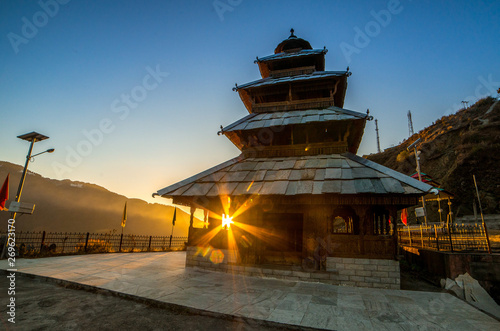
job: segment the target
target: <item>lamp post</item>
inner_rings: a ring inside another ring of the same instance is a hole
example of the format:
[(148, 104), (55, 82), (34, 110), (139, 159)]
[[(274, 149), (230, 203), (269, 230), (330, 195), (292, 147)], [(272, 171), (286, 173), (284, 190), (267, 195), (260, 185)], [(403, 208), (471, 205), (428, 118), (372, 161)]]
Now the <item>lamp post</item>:
[[(29, 161), (34, 157), (40, 155), (44, 153), (50, 153), (54, 152), (54, 149), (49, 149), (43, 152), (32, 155), (33, 146), (35, 142), (45, 140), (50, 138), (46, 136), (36, 132), (32, 132), (22, 135), (18, 136), (17, 138), (31, 142), (28, 153), (26, 157), (26, 161), (25, 164), (16, 195), (15, 201), (17, 204), (20, 200), (27, 172)], [(11, 218), (15, 220), (17, 214), (16, 212), (12, 212)]]
[[(50, 138), (36, 132), (32, 132), (16, 137), (24, 140), (29, 141), (30, 145), (23, 171), (18, 188), (16, 195), (15, 202), (19, 203), (21, 196), (26, 176), (29, 163), (32, 158), (38, 155), (45, 153), (50, 153), (55, 152), (53, 148), (47, 150), (43, 152), (32, 155), (33, 146), (35, 142), (41, 141)], [(2, 250), (0, 255), (0, 259), (4, 258), (7, 252), (7, 246), (8, 240)], [(15, 221), (16, 215), (17, 217), (17, 212), (11, 212), (11, 220)]]
[[(417, 145), (420, 143), (421, 139), (419, 138), (413, 143), (407, 147), (408, 152), (409, 151), (413, 148), (415, 156), (416, 162), (416, 168), (420, 182), (422, 182), (421, 169), (420, 171), (419, 157), (417, 149)], [(427, 219), (425, 202), (425, 198), (426, 197), (422, 196), (422, 205), (424, 213), (424, 220), (426, 227), (427, 225)]]

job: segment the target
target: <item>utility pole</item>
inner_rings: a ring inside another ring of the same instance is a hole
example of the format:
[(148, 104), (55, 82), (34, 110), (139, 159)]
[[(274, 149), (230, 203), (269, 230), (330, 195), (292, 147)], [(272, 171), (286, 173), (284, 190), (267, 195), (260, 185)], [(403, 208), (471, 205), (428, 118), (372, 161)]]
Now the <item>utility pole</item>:
[(476, 179), (474, 174), (473, 173), (473, 178), (476, 191), (476, 193), (480, 209), (481, 218), (483, 227), (484, 228), (485, 234), (487, 241), (487, 245), (488, 253), (491, 254), (491, 249), (488, 232), (486, 224), (484, 220), (483, 212), (481, 204), (481, 202), (478, 190)]
[(378, 153), (381, 153), (380, 144), (379, 136), (378, 121), (379, 120), (375, 119), (376, 130), (377, 146)]
[(411, 111), (409, 109), (407, 115), (408, 116), (408, 120), (409, 136), (411, 137), (414, 133), (414, 131), (413, 127)]
[[(416, 163), (416, 168), (420, 182), (422, 182), (421, 169), (420, 167), (419, 156), (420, 153), (417, 150), (417, 145), (420, 143), (421, 139), (419, 138), (409, 146), (408, 145), (407, 149), (409, 152), (412, 148), (413, 150), (415, 155)], [(426, 197), (422, 196), (422, 206), (424, 213), (424, 218), (425, 226), (427, 226), (427, 215), (425, 202), (425, 198)]]

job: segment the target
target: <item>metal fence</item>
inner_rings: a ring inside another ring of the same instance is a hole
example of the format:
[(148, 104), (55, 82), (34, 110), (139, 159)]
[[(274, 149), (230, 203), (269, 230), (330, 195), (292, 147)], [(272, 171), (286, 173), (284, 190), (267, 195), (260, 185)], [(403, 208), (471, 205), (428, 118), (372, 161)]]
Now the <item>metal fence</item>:
[(470, 225), (458, 224), (448, 225), (439, 223), (439, 224), (404, 226), (398, 228), (399, 245), (402, 246), (427, 249), (441, 251), (480, 251), (488, 252), (488, 243), (485, 231), (482, 224), (476, 224)]
[[(118, 252), (162, 251), (184, 249), (187, 237), (160, 236), (96, 233), (65, 233), (37, 232), (24, 232), (20, 231), (15, 233), (16, 253), (20, 257), (27, 256), (95, 253)], [(6, 232), (0, 232), (2, 238), (6, 237)]]

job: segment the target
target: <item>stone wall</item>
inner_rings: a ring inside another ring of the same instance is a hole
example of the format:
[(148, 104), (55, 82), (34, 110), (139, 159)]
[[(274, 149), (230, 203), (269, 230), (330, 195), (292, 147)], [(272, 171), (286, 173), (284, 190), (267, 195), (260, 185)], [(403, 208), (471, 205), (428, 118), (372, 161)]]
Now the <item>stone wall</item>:
[(338, 280), (341, 285), (346, 285), (364, 287), (379, 288), (400, 289), (400, 273), (399, 262), (394, 260), (379, 259), (346, 258), (332, 257), (327, 257), (326, 266), (326, 271), (337, 272), (338, 274)]
[(357, 286), (362, 287), (400, 289), (400, 271), (398, 261), (369, 259), (340, 258), (328, 257), (326, 263), (327, 271), (304, 270), (300, 267), (282, 268), (263, 268), (256, 266), (245, 266), (235, 264), (235, 252), (233, 251), (211, 248), (200, 249), (196, 247), (188, 246), (186, 254), (186, 267), (200, 268), (206, 270), (260, 277), (283, 279), (294, 281), (301, 281), (318, 282), (336, 285)]

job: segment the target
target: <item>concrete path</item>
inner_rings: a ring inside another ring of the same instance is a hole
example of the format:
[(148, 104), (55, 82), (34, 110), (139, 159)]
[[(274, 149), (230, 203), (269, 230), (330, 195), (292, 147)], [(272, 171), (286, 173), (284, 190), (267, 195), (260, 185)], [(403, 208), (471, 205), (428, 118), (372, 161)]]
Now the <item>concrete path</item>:
[[(54, 278), (159, 301), (213, 312), (307, 327), (335, 330), (500, 330), (500, 322), (479, 311), (470, 305), (449, 294), (439, 293), (358, 288), (235, 275), (191, 269), (184, 266), (185, 252), (165, 253), (135, 253), (83, 255), (32, 259), (17, 259), (15, 267), (19, 272)], [(0, 269), (8, 269), (7, 260), (1, 260)], [(1, 302), (8, 296), (1, 294)]]

